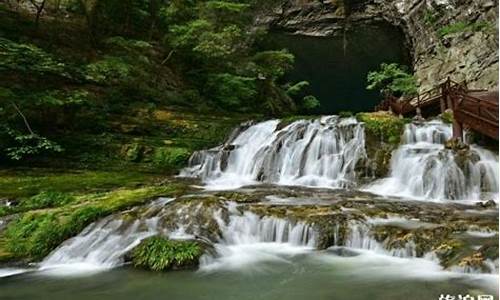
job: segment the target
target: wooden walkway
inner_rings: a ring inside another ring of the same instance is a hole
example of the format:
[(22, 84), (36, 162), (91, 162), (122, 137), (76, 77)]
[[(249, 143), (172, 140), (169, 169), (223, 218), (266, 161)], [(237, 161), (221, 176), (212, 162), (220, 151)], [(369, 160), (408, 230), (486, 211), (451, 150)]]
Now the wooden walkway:
[(457, 83), (449, 79), (437, 87), (411, 98), (403, 99), (397, 98), (393, 96), (389, 96), (374, 108), (376, 111), (381, 110), (391, 110), (398, 115), (407, 116), (413, 114), (420, 114), (422, 109), (431, 108), (436, 108), (443, 112), (449, 109), (453, 111), (454, 120), (453, 127), (453, 137), (463, 139), (463, 129), (471, 129), (485, 135), (497, 140), (499, 139), (499, 120), (498, 91), (474, 90), (468, 89), (466, 83)]

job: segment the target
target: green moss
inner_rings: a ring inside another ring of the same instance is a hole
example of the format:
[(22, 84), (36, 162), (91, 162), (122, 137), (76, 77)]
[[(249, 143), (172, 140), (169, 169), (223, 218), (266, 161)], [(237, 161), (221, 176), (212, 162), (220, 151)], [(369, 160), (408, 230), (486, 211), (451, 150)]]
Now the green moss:
[(198, 243), (191, 241), (176, 241), (170, 240), (160, 237), (153, 237), (145, 240), (137, 247), (133, 250), (132, 259), (134, 266), (155, 271), (163, 271), (171, 269), (185, 268), (194, 266), (198, 264), (198, 260), (203, 252), (202, 248)]
[(491, 23), (484, 21), (479, 21), (468, 23), (463, 21), (459, 21), (442, 27), (437, 31), (438, 35), (442, 38), (448, 35), (457, 33), (470, 32), (485, 31), (489, 31), (494, 27)]
[(153, 164), (162, 169), (175, 170), (179, 169), (186, 164), (191, 154), (189, 150), (182, 148), (160, 147), (155, 150), (153, 157)]
[(342, 111), (338, 113), (339, 116), (343, 118), (353, 117), (355, 115), (350, 111)]
[(62, 206), (74, 201), (74, 197), (67, 194), (55, 191), (43, 191), (43, 192), (22, 201), (21, 204), (24, 208), (33, 209), (46, 208)]
[(365, 123), (365, 129), (367, 134), (371, 134), (379, 138), (380, 141), (392, 144), (399, 144), (401, 136), (403, 132), (406, 121), (403, 119), (397, 117), (392, 114), (383, 112), (377, 112), (375, 113), (360, 113), (356, 115), (358, 120)]
[(59, 245), (64, 239), (66, 234), (65, 230), (60, 227), (57, 217), (53, 214), (26, 213), (19, 219), (9, 224), (4, 234), (5, 244), (6, 250), (14, 257), (19, 258), (40, 259), (47, 255), (53, 249)]
[(443, 112), (440, 116), (441, 120), (445, 123), (448, 124), (452, 124), (454, 119), (453, 114), (454, 113), (450, 110)]
[(15, 220), (10, 223), (0, 237), (0, 260), (11, 259), (24, 259), (30, 261), (39, 260), (47, 255), (65, 240), (77, 234), (91, 223), (104, 216), (135, 206), (143, 204), (152, 199), (162, 196), (167, 196), (175, 194), (181, 186), (175, 185), (145, 187), (133, 189), (123, 189), (102, 193), (80, 195), (75, 197), (75, 201), (60, 207), (42, 210), (30, 211), (23, 213)]
[(75, 170), (35, 169), (15, 169), (11, 170), (0, 170), (0, 198), (20, 199), (33, 196), (43, 191), (51, 191), (63, 193), (74, 193), (103, 191), (118, 187), (129, 187), (150, 182), (155, 179), (158, 175), (129, 171), (125, 172), (121, 171), (112, 172), (104, 171)]

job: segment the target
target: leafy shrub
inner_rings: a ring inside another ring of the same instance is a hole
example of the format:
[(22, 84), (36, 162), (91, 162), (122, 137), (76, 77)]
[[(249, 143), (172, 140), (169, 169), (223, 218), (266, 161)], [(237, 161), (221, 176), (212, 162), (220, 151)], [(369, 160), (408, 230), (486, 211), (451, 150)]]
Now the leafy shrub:
[(11, 146), (5, 149), (5, 153), (9, 159), (17, 161), (28, 158), (45, 153), (56, 152), (62, 152), (63, 148), (56, 143), (42, 136), (35, 134), (21, 134), (20, 132), (6, 128), (7, 133), (12, 139)]
[(354, 116), (352, 115), (354, 114), (350, 111), (342, 111), (338, 113), (339, 116), (343, 118), (346, 118)]
[(310, 86), (310, 83), (307, 81), (301, 81), (288, 87), (286, 90), (287, 95), (291, 97), (299, 95), (306, 87)]
[(305, 96), (302, 101), (302, 106), (303, 110), (308, 111), (310, 111), (320, 106), (320, 104), (319, 100), (315, 97), (311, 95), (307, 95), (309, 96)]
[(23, 201), (21, 204), (26, 207), (32, 209), (46, 208), (62, 206), (71, 202), (74, 200), (74, 197), (64, 193), (53, 191), (44, 191), (28, 199)]
[(248, 104), (257, 94), (255, 82), (254, 78), (239, 76), (227, 73), (210, 75), (208, 83), (209, 94), (213, 95), (214, 100), (224, 108), (233, 109), (237, 108), (243, 104), (249, 105)]
[(86, 66), (85, 76), (87, 80), (89, 80), (104, 84), (105, 83), (116, 83), (124, 80), (128, 78), (131, 72), (131, 66), (122, 59), (117, 57), (106, 57), (106, 58)]
[(162, 271), (177, 268), (181, 268), (190, 267), (196, 265), (200, 256), (202, 255), (202, 249), (198, 243), (191, 241), (180, 241), (170, 240), (156, 236), (145, 240), (137, 247), (132, 251), (132, 261), (134, 266), (149, 269), (155, 271)]
[(452, 124), (454, 119), (453, 112), (450, 110), (448, 110), (444, 112), (440, 115), (440, 117), (443, 122), (448, 124)]
[(388, 113), (360, 113), (356, 115), (358, 120), (364, 123), (366, 132), (375, 136), (379, 138), (381, 141), (386, 142), (393, 144), (398, 144), (404, 129), (405, 124), (405, 120)]
[(367, 89), (370, 90), (378, 89), (382, 93), (391, 93), (397, 96), (411, 96), (417, 94), (417, 82), (415, 77), (409, 73), (406, 66), (401, 66), (395, 63), (388, 64), (382, 63), (378, 71), (373, 71), (368, 73), (367, 78), (368, 84)]
[(162, 147), (156, 149), (153, 156), (153, 162), (156, 166), (167, 169), (177, 169), (181, 167), (186, 163), (190, 156), (190, 152), (184, 148), (170, 148)]
[(21, 44), (4, 38), (0, 38), (0, 71), (8, 70), (38, 75), (50, 74), (68, 78), (72, 78), (68, 71), (68, 67), (63, 62), (59, 61), (43, 50), (31, 44)]
[(295, 61), (295, 56), (286, 50), (281, 50), (279, 51), (267, 51), (259, 52), (255, 54), (252, 60), (257, 66), (257, 73), (269, 80), (275, 80), (281, 77), (288, 71), (292, 69)]

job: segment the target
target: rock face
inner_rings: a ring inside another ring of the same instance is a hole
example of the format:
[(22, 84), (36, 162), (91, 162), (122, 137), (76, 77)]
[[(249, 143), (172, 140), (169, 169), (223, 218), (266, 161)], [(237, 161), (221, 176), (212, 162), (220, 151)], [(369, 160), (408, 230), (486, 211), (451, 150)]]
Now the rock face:
[(498, 33), (497, 29), (498, 9), (498, 2), (486, 0), (345, 0), (318, 1), (306, 0), (286, 0), (275, 6), (274, 10), (266, 12), (258, 19), (258, 23), (296, 34), (315, 36), (330, 36), (348, 32), (349, 28), (364, 23), (388, 22), (401, 28), (405, 34), (412, 54), (414, 69), (422, 91), (429, 89), (449, 77), (458, 82), (466, 80), (470, 88), (498, 89)]

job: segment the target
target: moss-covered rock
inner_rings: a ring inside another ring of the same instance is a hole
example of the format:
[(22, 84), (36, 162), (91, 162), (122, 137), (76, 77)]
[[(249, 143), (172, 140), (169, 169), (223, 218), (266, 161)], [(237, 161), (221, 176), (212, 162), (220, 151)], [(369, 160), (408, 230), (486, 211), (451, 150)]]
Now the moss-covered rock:
[(399, 144), (401, 136), (403, 132), (406, 121), (398, 117), (391, 113), (387, 112), (379, 111), (381, 112), (365, 113), (358, 113), (356, 116), (357, 120), (365, 124), (365, 133), (369, 136), (371, 135), (375, 137), (381, 142), (393, 144)]
[(445, 123), (448, 124), (452, 124), (454, 119), (453, 112), (452, 110), (447, 110), (440, 115), (440, 119)]
[(381, 178), (387, 176), (389, 171), (392, 154), (400, 142), (401, 136), (403, 133), (406, 120), (399, 118), (388, 112), (377, 112), (373, 113), (360, 113), (356, 115), (358, 121), (363, 122), (365, 127), (365, 146), (367, 158), (359, 162), (356, 167), (357, 174), (362, 178)]
[(159, 236), (155, 236), (144, 240), (131, 252), (131, 260), (134, 266), (154, 271), (163, 271), (179, 269), (192, 268), (196, 267), (203, 252), (203, 247), (198, 241), (178, 240), (170, 240)]

